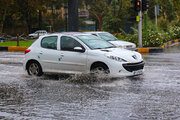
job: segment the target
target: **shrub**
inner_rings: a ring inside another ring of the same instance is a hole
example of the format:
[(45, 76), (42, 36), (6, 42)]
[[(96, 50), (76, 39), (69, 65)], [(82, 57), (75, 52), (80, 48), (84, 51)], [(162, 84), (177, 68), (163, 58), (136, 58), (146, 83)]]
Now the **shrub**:
[[(163, 43), (169, 41), (170, 39), (169, 34), (167, 32), (161, 31), (148, 30), (148, 35), (147, 40), (143, 34), (142, 43), (144, 48), (145, 47), (161, 47), (159, 46), (163, 45)], [(135, 43), (137, 46), (138, 44), (138, 34), (136, 33), (133, 35), (127, 35), (123, 40)], [(118, 38), (120, 38), (119, 36)]]
[(162, 45), (163, 43), (162, 33), (161, 33), (158, 31), (156, 31), (148, 30), (148, 36), (146, 40), (144, 36), (143, 37), (143, 47), (150, 47), (148, 46), (153, 47), (158, 47)]
[(178, 26), (172, 25), (174, 26), (171, 26), (169, 27), (169, 31), (168, 32), (172, 40), (179, 38), (180, 38), (180, 27)]
[[(149, 26), (147, 34), (147, 40), (144, 33), (143, 36), (142, 41), (143, 47), (159, 47), (163, 45), (163, 43), (165, 43), (172, 40), (180, 38), (180, 26), (174, 25), (169, 26), (167, 30), (169, 31), (166, 32), (162, 29), (156, 27), (154, 24), (150, 23), (149, 22)], [(117, 38), (120, 38), (126, 41), (132, 42), (136, 44), (137, 46), (138, 44), (138, 33), (136, 29), (134, 27), (133, 29), (135, 33), (136, 34), (130, 35), (129, 34), (124, 37), (120, 36)]]

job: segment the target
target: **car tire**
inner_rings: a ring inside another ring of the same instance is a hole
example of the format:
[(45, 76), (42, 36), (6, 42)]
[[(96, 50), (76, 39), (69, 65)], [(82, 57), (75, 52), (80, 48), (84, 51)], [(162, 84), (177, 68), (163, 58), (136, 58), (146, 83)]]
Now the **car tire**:
[(41, 65), (37, 62), (35, 61), (28, 63), (27, 67), (27, 71), (29, 75), (36, 76), (42, 76), (43, 74)]
[(106, 76), (110, 73), (109, 69), (106, 65), (102, 63), (98, 63), (98, 64), (93, 65), (91, 69), (91, 74), (95, 76), (104, 75)]

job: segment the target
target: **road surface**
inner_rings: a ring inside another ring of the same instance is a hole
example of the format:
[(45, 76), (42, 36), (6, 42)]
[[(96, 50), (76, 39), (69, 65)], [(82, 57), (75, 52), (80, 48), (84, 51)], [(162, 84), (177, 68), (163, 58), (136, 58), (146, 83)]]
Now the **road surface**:
[(72, 76), (71, 78), (55, 75), (46, 75), (38, 78), (28, 76), (27, 74), (23, 69), (22, 64), (24, 57), (23, 53), (4, 52), (0, 52), (0, 119), (13, 120), (13, 119), (20, 120), (86, 120), (140, 120), (145, 119), (152, 120), (150, 119), (169, 120), (180, 120), (180, 46), (177, 46), (170, 48), (164, 53), (160, 53), (145, 55), (143, 57), (146, 63), (144, 75), (133, 77), (113, 79), (114, 80), (106, 79), (93, 79), (89, 76)]

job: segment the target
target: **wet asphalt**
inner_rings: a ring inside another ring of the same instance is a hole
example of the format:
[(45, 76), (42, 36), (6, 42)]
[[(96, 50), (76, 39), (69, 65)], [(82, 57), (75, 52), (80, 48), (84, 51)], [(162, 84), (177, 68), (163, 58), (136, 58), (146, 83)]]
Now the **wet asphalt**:
[(4, 52), (0, 52), (0, 119), (5, 120), (145, 120), (180, 120), (180, 45), (177, 45), (168, 49), (163, 53), (159, 53), (144, 55), (143, 56), (146, 63), (145, 67), (145, 71), (143, 75), (134, 77), (129, 77), (114, 79), (105, 79), (91, 78), (91, 76), (81, 75), (83, 76), (69, 76), (71, 77), (60, 75), (45, 75), (41, 77), (30, 77), (23, 69), (22, 64), (24, 57), (24, 53)]

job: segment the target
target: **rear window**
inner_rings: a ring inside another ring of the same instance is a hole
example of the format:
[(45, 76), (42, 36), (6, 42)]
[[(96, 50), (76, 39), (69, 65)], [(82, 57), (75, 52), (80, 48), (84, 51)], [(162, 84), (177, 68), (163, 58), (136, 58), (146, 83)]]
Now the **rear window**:
[(57, 50), (57, 36), (49, 36), (51, 37), (46, 37), (41, 40), (41, 47), (44, 48)]

